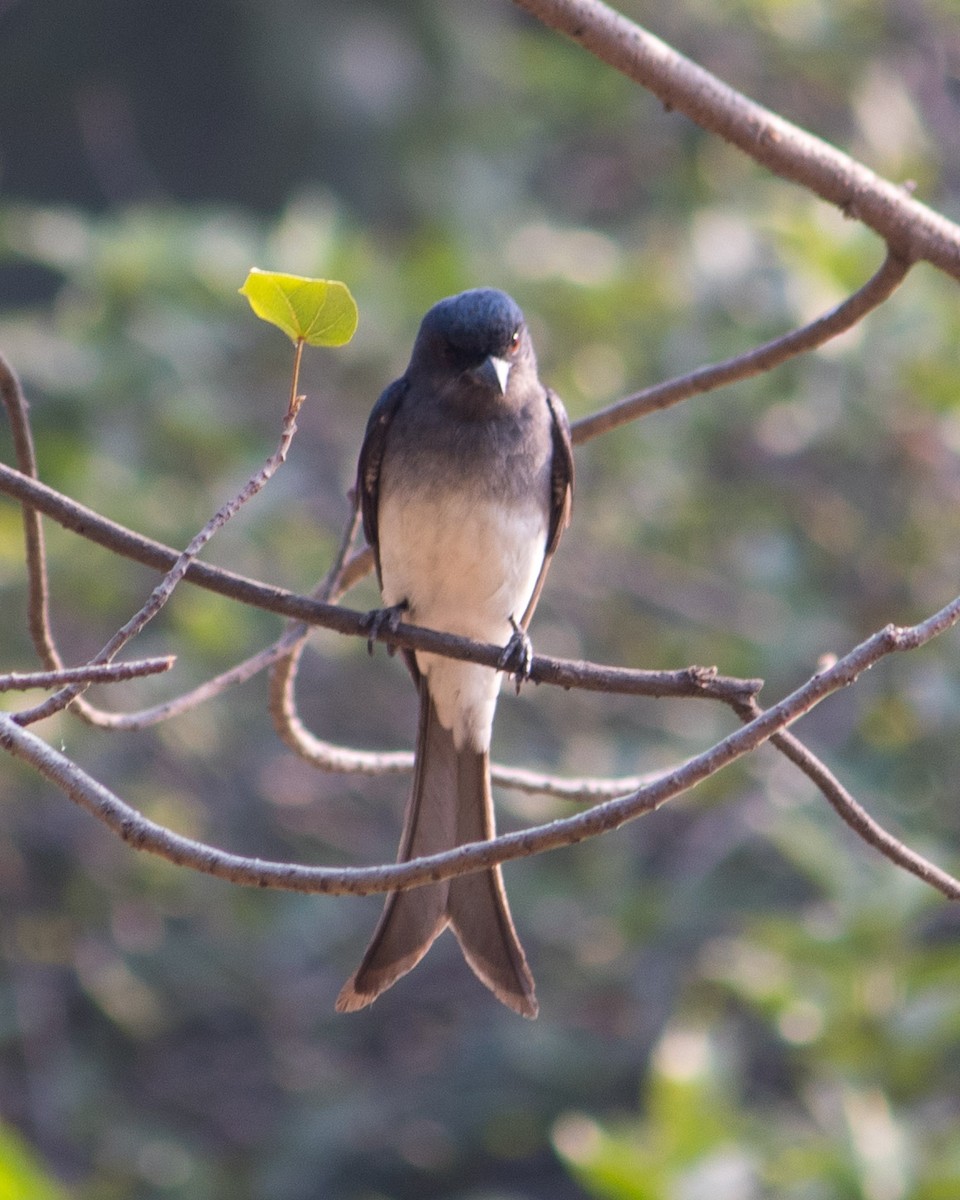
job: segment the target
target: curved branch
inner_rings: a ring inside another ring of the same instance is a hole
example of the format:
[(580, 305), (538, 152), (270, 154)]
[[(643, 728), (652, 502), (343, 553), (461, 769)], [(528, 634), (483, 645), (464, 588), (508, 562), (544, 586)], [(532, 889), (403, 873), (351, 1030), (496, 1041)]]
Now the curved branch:
[(900, 284), (909, 270), (909, 263), (889, 252), (882, 266), (858, 291), (827, 313), (807, 325), (787, 333), (733, 358), (703, 367), (687, 374), (646, 388), (574, 423), (571, 432), (574, 443), (579, 444), (631, 421), (694, 396), (768, 371), (795, 356), (813, 349), (853, 327), (869, 312), (884, 302)]
[(550, 27), (570, 37), (594, 55), (655, 94), (668, 110), (679, 110), (704, 129), (725, 139), (777, 175), (803, 186), (877, 232), (897, 256), (911, 263), (922, 259), (960, 280), (960, 227), (910, 196), (905, 189), (884, 179), (843, 152), (751, 100), (599, 0), (513, 0), (519, 6)]
[[(368, 751), (340, 746), (318, 738), (300, 720), (296, 702), (296, 683), (300, 660), (310, 628), (301, 623), (291, 625), (283, 636), (289, 642), (289, 652), (276, 662), (270, 675), (269, 708), (276, 733), (287, 747), (320, 770), (332, 773), (363, 774), (398, 774), (413, 771), (414, 757), (410, 751)], [(571, 780), (493, 763), (490, 768), (493, 783), (530, 794), (545, 794), (566, 800), (583, 802), (622, 795), (642, 785), (643, 779), (636, 776), (607, 779), (586, 778)], [(354, 575), (360, 555), (348, 556), (359, 526), (359, 509), (354, 505), (351, 519), (342, 538), (340, 548), (325, 579), (313, 594), (317, 598), (336, 601), (355, 582)], [(368, 547), (363, 553), (372, 567), (372, 554)]]
[[(406, 774), (413, 770), (414, 757), (411, 751), (369, 751), (342, 746), (320, 739), (303, 724), (297, 712), (294, 696), (296, 669), (303, 646), (302, 641), (293, 652), (278, 663), (271, 675), (270, 710), (276, 731), (285, 745), (300, 757), (324, 772), (361, 775)], [(603, 779), (595, 778), (567, 779), (523, 769), (491, 763), (491, 780), (498, 785), (529, 794), (548, 795), (569, 801), (584, 802), (623, 795), (640, 787), (644, 780), (638, 776)]]
[[(22, 510), (28, 579), (28, 623), (31, 639), (42, 663), (48, 670), (60, 670), (63, 664), (50, 633), (49, 608), (49, 589), (43, 531), (39, 514), (33, 506), (23, 501)], [(7, 410), (16, 460), (23, 474), (34, 479), (38, 476), (37, 462), (28, 413), (29, 409), (17, 375), (4, 357), (0, 354), (0, 395)]]
[[(879, 851), (883, 856), (936, 889), (950, 899), (960, 899), (954, 878), (896, 838), (875, 821), (831, 772), (801, 741), (787, 730), (774, 735), (769, 741), (810, 779), (840, 817), (860, 838)], [(756, 704), (748, 704), (743, 714), (743, 720), (750, 720), (761, 711)]]
[[(758, 693), (763, 681), (720, 676), (714, 668), (693, 666), (675, 671), (650, 671), (604, 666), (536, 654), (531, 665), (530, 681), (562, 687), (652, 697), (684, 696), (724, 700)], [(121, 526), (0, 462), (0, 491), (32, 506), (69, 529), (132, 560), (167, 570), (177, 562), (178, 552)], [(210, 564), (194, 561), (188, 565), (184, 578), (202, 587), (251, 606), (348, 636), (368, 638), (370, 634), (369, 614), (326, 603), (281, 588), (266, 585)], [(396, 631), (384, 630), (375, 635), (378, 641), (400, 647), (431, 652), (498, 668), (503, 648), (403, 623)]]
[(182, 715), (215, 698), (231, 687), (244, 683), (288, 654), (292, 640), (282, 636), (277, 641), (225, 671), (184, 693), (145, 709), (117, 712), (85, 705), (82, 718), (97, 728), (128, 732), (144, 729)]
[[(18, 716), (25, 724), (72, 704), (74, 713), (91, 725), (103, 728), (134, 729), (163, 720), (213, 696), (230, 684), (244, 680), (266, 665), (241, 664), (225, 676), (212, 680), (179, 699), (133, 714), (115, 714), (92, 705), (80, 693), (82, 687), (98, 679), (119, 678), (117, 666), (108, 666), (103, 651), (95, 663), (86, 664), (86, 674), (65, 672), (52, 630), (49, 609), (49, 586), (40, 511), (22, 499), (28, 586), (28, 624), (34, 647), (51, 675), (60, 675), (62, 684), (71, 683), (42, 705)], [(37, 481), (38, 470), (29, 418), (29, 407), (16, 374), (0, 354), (0, 394), (6, 407), (17, 461), (25, 475)], [(125, 627), (127, 641), (160, 609), (204, 543), (231, 514), (231, 504), (220, 511), (184, 553), (171, 562), (166, 579), (161, 583), (137, 618)], [(254, 477), (233, 504), (239, 507), (262, 487), (284, 457), (295, 430), (295, 419), (300, 400), (294, 395), (289, 403), (279, 448), (260, 475)], [(114, 655), (122, 647), (123, 641), (112, 643)]]
[[(173, 564), (138, 611), (119, 629), (90, 661), (90, 665), (109, 663), (124, 646), (135, 637), (153, 620), (166, 604), (191, 565), (208, 542), (244, 505), (258, 494), (284, 462), (296, 430), (296, 418), (303, 398), (295, 394), (296, 373), (303, 342), (298, 342), (294, 373), (294, 392), (283, 420), (281, 435), (276, 449), (263, 465), (243, 486), (237, 494), (221, 506), (176, 558)], [(32, 723), (60, 711), (78, 698), (88, 685), (84, 683), (71, 683), (33, 709), (19, 712), (14, 719), (21, 724)], [(92, 709), (92, 714), (99, 718), (100, 712)], [(45, 632), (50, 639), (48, 622)]]
[[(689, 790), (780, 733), (834, 692), (853, 683), (859, 675), (888, 654), (917, 648), (960, 622), (960, 596), (922, 623), (905, 629), (890, 625), (871, 636), (830, 667), (702, 753), (623, 798), (607, 801), (579, 814), (484, 842), (466, 844), (447, 852), (388, 866), (353, 868), (314, 867), (249, 859), (179, 836), (143, 817), (60, 753), (4, 714), (0, 714), (0, 747), (33, 765), (39, 772), (134, 847), (238, 884), (324, 894), (368, 894), (422, 885), (568, 845), (613, 830)], [(960, 899), (960, 881), (935, 867), (920, 876), (951, 899)]]

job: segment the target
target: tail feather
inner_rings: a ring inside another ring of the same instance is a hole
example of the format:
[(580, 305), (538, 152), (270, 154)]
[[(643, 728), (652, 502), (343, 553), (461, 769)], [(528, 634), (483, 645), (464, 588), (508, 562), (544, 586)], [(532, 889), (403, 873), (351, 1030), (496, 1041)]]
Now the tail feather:
[[(500, 866), (450, 879), (447, 901), (447, 915), (466, 959), (476, 975), (504, 1004), (527, 1017), (536, 1017), (538, 1009), (533, 979), (511, 917)], [(495, 835), (488, 752), (464, 750), (459, 753), (457, 824), (457, 844), (489, 840)]]
[[(505, 1004), (526, 1017), (537, 1016), (533, 980), (511, 918), (499, 867), (391, 894), (361, 964), (341, 992), (336, 1005), (338, 1011), (353, 1011), (364, 1007), (418, 963), (440, 932), (449, 924), (456, 935), (466, 959), (477, 976)], [(399, 861), (449, 849), (464, 842), (486, 840), (495, 834), (487, 752), (455, 747), (452, 733), (440, 725), (424, 677), (420, 683), (420, 719), (414, 780), (399, 852)]]

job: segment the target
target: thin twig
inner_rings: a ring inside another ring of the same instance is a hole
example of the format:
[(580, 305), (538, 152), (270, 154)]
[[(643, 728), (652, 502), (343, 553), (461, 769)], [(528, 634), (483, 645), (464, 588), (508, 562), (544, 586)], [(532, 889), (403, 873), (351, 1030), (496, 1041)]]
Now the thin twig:
[[(410, 773), (414, 765), (414, 755), (408, 751), (368, 751), (342, 746), (320, 739), (303, 724), (298, 712), (295, 690), (299, 662), (310, 630), (304, 623), (292, 623), (285, 632), (283, 640), (289, 639), (289, 652), (278, 660), (271, 671), (269, 709), (278, 737), (296, 754), (320, 770), (331, 773), (370, 775)], [(569, 801), (583, 802), (622, 795), (640, 786), (643, 780), (636, 776), (608, 779), (585, 778), (572, 780), (493, 763), (491, 767), (491, 780), (501, 786), (531, 794), (549, 795)], [(358, 530), (360, 510), (354, 505), (338, 551), (324, 580), (312, 594), (315, 598), (336, 602), (350, 584), (352, 566), (359, 556), (348, 557)]]
[[(296, 427), (296, 417), (302, 402), (294, 388), (282, 427), (281, 435), (277, 448), (257, 473), (246, 482), (237, 495), (226, 502), (194, 537), (151, 593), (144, 605), (117, 631), (91, 660), (91, 665), (110, 662), (163, 608), (192, 563), (205, 545), (244, 504), (257, 495), (285, 461)], [(62, 710), (79, 696), (86, 685), (76, 682), (62, 689), (34, 708), (17, 714), (14, 719), (20, 724), (29, 724)]]
[[(310, 626), (303, 622), (292, 622), (284, 633), (291, 643), (288, 652), (274, 664), (270, 674), (268, 707), (275, 730), (283, 743), (297, 755), (324, 772), (352, 774), (381, 774), (409, 771), (412, 767), (412, 755), (407, 752), (370, 752), (342, 747), (319, 739), (302, 723), (296, 701), (296, 684), (300, 661), (310, 633)], [(343, 584), (345, 567), (360, 526), (360, 511), (356, 498), (352, 496), (351, 511), (336, 555), (325, 577), (311, 595), (320, 602), (335, 602), (345, 590)]]
[[(63, 527), (121, 556), (155, 569), (166, 572), (177, 562), (179, 551), (135, 532), (109, 519), (26, 474), (0, 463), (0, 491), (54, 520)], [(300, 607), (291, 612), (284, 608), (284, 598), (295, 595), (201, 561), (189, 564), (185, 578), (189, 582), (243, 603), (285, 616), (304, 618)], [(342, 632), (351, 632), (348, 620)]]
[[(905, 629), (889, 625), (871, 636), (830, 667), (705, 751), (622, 798), (601, 803), (583, 813), (479, 843), (470, 843), (446, 852), (398, 864), (346, 869), (271, 862), (239, 856), (182, 837), (142, 816), (72, 762), (8, 717), (0, 713), (0, 747), (28, 762), (76, 802), (104, 822), (127, 843), (172, 861), (239, 884), (325, 894), (366, 894), (418, 886), (575, 843), (615, 829), (682, 794), (777, 735), (834, 692), (849, 685), (886, 655), (919, 647), (960, 622), (960, 596), (922, 623)], [(960, 899), (960, 881), (932, 865), (920, 876), (950, 899)]]
[(84, 666), (41, 672), (16, 672), (0, 674), (0, 691), (42, 689), (61, 686), (76, 682), (87, 684), (120, 682), (168, 671), (176, 661), (174, 655), (127, 662)]
[[(50, 632), (49, 609), (49, 592), (43, 531), (39, 513), (27, 503), (22, 502), (22, 511), (28, 579), (28, 622), (31, 639), (43, 665), (50, 670), (60, 669), (63, 665)], [(0, 354), (0, 393), (7, 411), (17, 465), (24, 474), (35, 479), (38, 475), (37, 462), (29, 419), (29, 408), (17, 375), (4, 357)]]
[[(130, 712), (109, 712), (101, 709), (89, 710), (85, 718), (98, 727), (128, 731), (142, 729), (182, 715), (224, 693), (228, 688), (246, 682), (260, 672), (286, 660), (301, 646), (309, 631), (309, 626), (300, 623), (289, 626), (275, 642), (227, 670), (189, 691), (152, 707)], [(349, 542), (344, 543), (328, 573), (329, 587), (326, 579), (317, 590), (326, 599), (331, 599), (330, 593), (340, 580), (347, 578), (350, 563), (344, 561), (349, 550)]]
[[(906, 845), (886, 830), (864, 809), (818, 757), (788, 730), (771, 736), (770, 742), (809, 778), (841, 818), (857, 835), (891, 861), (939, 891), (949, 899), (960, 899), (957, 880)], [(753, 720), (761, 711), (755, 702), (748, 702), (744, 707), (743, 720)]]
[(776, 174), (811, 191), (877, 232), (897, 256), (911, 263), (923, 259), (960, 280), (960, 227), (913, 198), (906, 189), (886, 180), (846, 154), (741, 94), (599, 0), (515, 0), (516, 4), (657, 96), (668, 110), (679, 110), (702, 128), (723, 138)]
[[(737, 679), (717, 674), (714, 668), (694, 666), (674, 671), (647, 671), (597, 665), (536, 654), (531, 667), (530, 680), (562, 687), (655, 697), (680, 696), (725, 700), (733, 694), (758, 692), (762, 681)], [(0, 463), (0, 490), (48, 515), (64, 526), (122, 555), (151, 566), (168, 567), (177, 561), (177, 551), (129, 530), (11, 468)], [(270, 586), (197, 560), (188, 565), (185, 579), (209, 590), (257, 608), (344, 635), (367, 639), (370, 635), (369, 614), (319, 601), (281, 588)], [(404, 648), (425, 651), (493, 667), (498, 667), (502, 648), (404, 623), (395, 630), (376, 633), (377, 640)]]
[(889, 253), (880, 268), (860, 289), (829, 312), (808, 324), (734, 357), (644, 389), (574, 423), (571, 432), (574, 443), (579, 444), (629, 422), (692, 397), (770, 370), (795, 356), (813, 349), (853, 327), (869, 312), (884, 302), (903, 281), (910, 264)]
[(285, 636), (222, 673), (209, 679), (189, 691), (150, 707), (133, 711), (115, 712), (89, 706), (83, 718), (90, 724), (100, 728), (126, 732), (141, 730), (183, 715), (223, 694), (229, 688), (246, 682), (289, 653), (291, 640)]

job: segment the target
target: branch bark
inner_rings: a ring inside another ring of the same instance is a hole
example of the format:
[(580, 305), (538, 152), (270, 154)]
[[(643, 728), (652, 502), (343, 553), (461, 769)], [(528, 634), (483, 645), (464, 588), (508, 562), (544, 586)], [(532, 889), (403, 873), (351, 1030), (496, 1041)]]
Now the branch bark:
[(632, 421), (692, 397), (766, 372), (800, 354), (814, 349), (858, 324), (868, 313), (886, 301), (901, 283), (909, 270), (909, 263), (889, 252), (881, 267), (859, 290), (829, 312), (810, 323), (737, 356), (644, 389), (574, 423), (571, 432), (574, 443), (579, 444)]
[[(11, 754), (30, 763), (75, 802), (101, 820), (131, 846), (238, 884), (313, 893), (362, 895), (418, 886), (568, 845), (614, 830), (689, 790), (779, 734), (831, 694), (847, 686), (886, 655), (922, 646), (960, 621), (959, 597), (920, 624), (906, 628), (887, 625), (824, 671), (708, 749), (623, 798), (607, 801), (579, 814), (484, 842), (466, 844), (444, 853), (387, 866), (352, 868), (311, 867), (246, 858), (182, 837), (142, 816), (65, 756), (6, 715), (0, 713), (0, 745)], [(889, 857), (952, 899), (960, 899), (960, 881), (886, 834), (872, 843), (887, 854), (886, 838), (904, 852)]]
[[(562, 687), (651, 697), (684, 696), (723, 700), (733, 694), (750, 695), (759, 690), (762, 681), (737, 679), (719, 675), (714, 668), (694, 666), (674, 671), (648, 671), (598, 665), (536, 654), (530, 670), (530, 681)], [(176, 563), (179, 554), (171, 548), (129, 530), (10, 467), (0, 464), (0, 490), (25, 503), (92, 541), (143, 564), (168, 569)], [(370, 634), (370, 614), (326, 603), (194, 560), (186, 568), (185, 579), (214, 592), (261, 609), (348, 636), (368, 638)], [(378, 641), (399, 647), (424, 650), (497, 668), (503, 648), (403, 623), (395, 632), (383, 630), (376, 635)]]
[(59, 688), (72, 683), (86, 684), (120, 682), (168, 671), (176, 661), (172, 655), (122, 663), (95, 664), (42, 672), (15, 672), (0, 674), (0, 691), (27, 690), (45, 688)]
[[(31, 590), (30, 627), (39, 654), (51, 670), (31, 682), (72, 682), (70, 688), (31, 712), (0, 716), (0, 746), (28, 762), (132, 845), (239, 883), (309, 891), (365, 893), (414, 886), (572, 843), (618, 827), (690, 788), (768, 740), (812, 780), (847, 823), (882, 854), (954, 899), (960, 898), (960, 882), (912, 851), (880, 827), (786, 727), (888, 653), (917, 648), (960, 620), (960, 597), (924, 623), (904, 630), (889, 626), (769, 710), (761, 710), (756, 698), (761, 681), (721, 678), (712, 667), (670, 672), (633, 671), (537, 656), (531, 674), (535, 682), (636, 695), (700, 697), (724, 701), (740, 714), (744, 727), (672, 771), (573, 817), (402, 865), (351, 869), (311, 868), (244, 858), (183, 838), (150, 822), (22, 726), (71, 700), (92, 679), (146, 670), (141, 664), (109, 667), (97, 663), (63, 672), (47, 616), (48, 594), (40, 512), (117, 553), (169, 573), (146, 605), (97, 657), (103, 663), (143, 627), (182, 578), (301, 623), (268, 648), (186, 696), (138, 714), (104, 714), (85, 705), (81, 716), (114, 729), (167, 718), (274, 662), (274, 718), (289, 746), (331, 770), (409, 769), (410, 755), (369, 755), (322, 743), (298, 722), (293, 693), (297, 660), (308, 628), (315, 624), (349, 636), (369, 636), (369, 616), (329, 602), (371, 567), (368, 550), (348, 558), (352, 537), (345, 540), (330, 578), (317, 597), (300, 596), (194, 561), (201, 547), (230, 512), (225, 508), (183, 554), (126, 530), (39, 483), (25, 404), (14, 374), (0, 358), (0, 390), (9, 410), (20, 472), (0, 465), (0, 488), (23, 505)], [(579, 443), (683, 399), (765, 371), (851, 327), (890, 296), (915, 261), (925, 260), (960, 280), (960, 229), (845, 154), (749, 100), (597, 0), (515, 0), (518, 5), (567, 35), (708, 130), (723, 137), (778, 175), (805, 187), (876, 231), (887, 242), (887, 260), (863, 288), (819, 320), (736, 357), (643, 390), (577, 423), (573, 438)], [(407, 625), (379, 636), (384, 642), (496, 666), (502, 649)], [(542, 775), (499, 768), (499, 780), (528, 790), (609, 795), (609, 788), (639, 781), (545, 781)], [(0, 677), (0, 688), (22, 686), (23, 676)]]
[(905, 188), (884, 179), (842, 151), (751, 100), (599, 0), (513, 0), (521, 8), (584, 47), (601, 60), (655, 94), (667, 109), (680, 111), (708, 132), (718, 135), (779, 176), (800, 185), (837, 207), (847, 216), (862, 222), (881, 236), (894, 255), (910, 264), (924, 259), (960, 281), (960, 227), (912, 197)]

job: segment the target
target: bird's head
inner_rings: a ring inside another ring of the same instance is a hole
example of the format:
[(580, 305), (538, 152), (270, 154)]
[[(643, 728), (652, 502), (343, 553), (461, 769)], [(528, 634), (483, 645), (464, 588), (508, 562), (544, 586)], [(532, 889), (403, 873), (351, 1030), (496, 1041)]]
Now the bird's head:
[(456, 386), (462, 395), (495, 402), (523, 396), (531, 384), (536, 385), (536, 361), (522, 311), (511, 297), (499, 290), (483, 288), (470, 290), (440, 301), (429, 310), (422, 321), (411, 359), (410, 371), (427, 375), (435, 386)]

